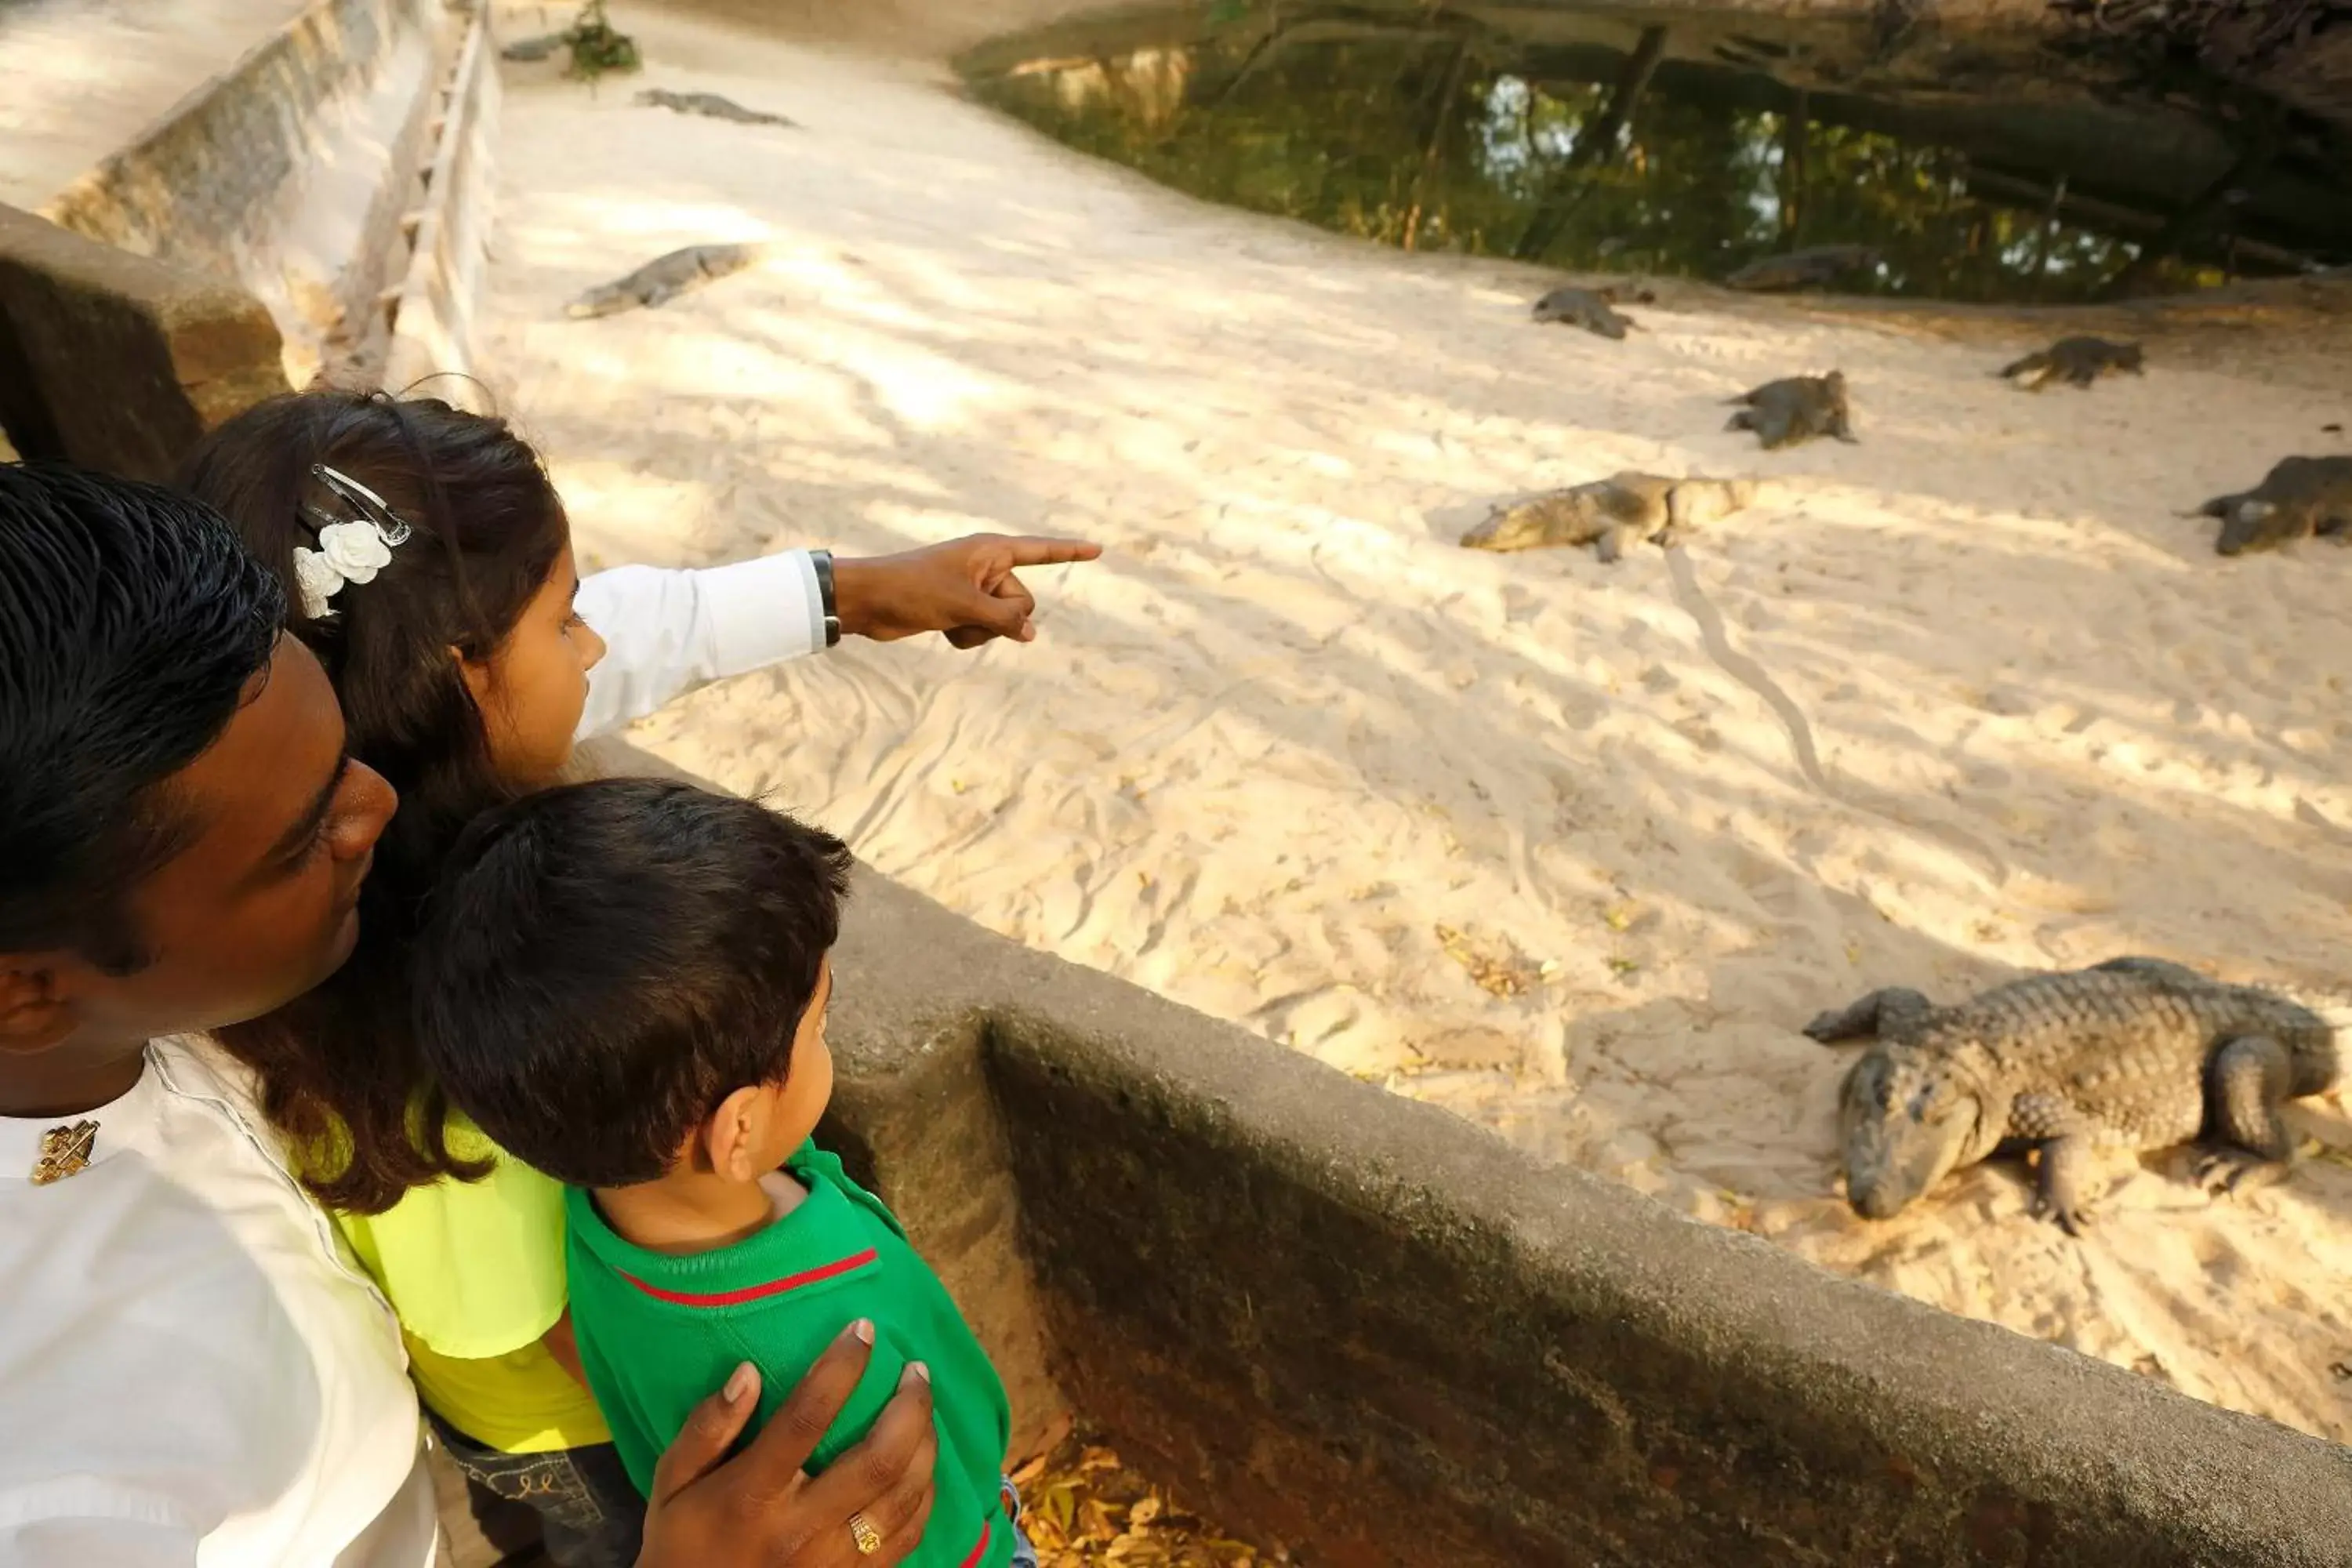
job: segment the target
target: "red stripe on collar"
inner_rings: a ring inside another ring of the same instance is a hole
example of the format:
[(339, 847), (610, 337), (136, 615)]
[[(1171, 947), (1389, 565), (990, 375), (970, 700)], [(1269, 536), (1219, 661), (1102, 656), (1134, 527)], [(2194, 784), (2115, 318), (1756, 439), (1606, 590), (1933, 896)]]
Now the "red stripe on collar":
[(992, 1536), (992, 1523), (984, 1519), (981, 1536), (978, 1542), (960, 1568), (973, 1568), (981, 1563), (986, 1553)]
[(768, 1299), (833, 1279), (877, 1261), (878, 1251), (870, 1247), (856, 1255), (777, 1280), (729, 1291), (706, 1293), (677, 1292), (656, 1287), (622, 1270), (621, 1277), (649, 1297), (674, 1304), (697, 1308), (724, 1308)]

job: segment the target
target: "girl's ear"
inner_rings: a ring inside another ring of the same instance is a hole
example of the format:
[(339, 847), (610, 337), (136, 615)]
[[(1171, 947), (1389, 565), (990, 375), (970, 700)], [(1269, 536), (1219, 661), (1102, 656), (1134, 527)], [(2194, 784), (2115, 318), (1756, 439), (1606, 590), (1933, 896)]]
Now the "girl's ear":
[(478, 710), (488, 711), (495, 685), (495, 675), (490, 662), (470, 658), (453, 644), (446, 650), (455, 663)]
[(713, 1173), (731, 1182), (749, 1183), (763, 1175), (757, 1154), (767, 1140), (771, 1097), (760, 1086), (749, 1086), (729, 1094), (704, 1126), (703, 1142)]

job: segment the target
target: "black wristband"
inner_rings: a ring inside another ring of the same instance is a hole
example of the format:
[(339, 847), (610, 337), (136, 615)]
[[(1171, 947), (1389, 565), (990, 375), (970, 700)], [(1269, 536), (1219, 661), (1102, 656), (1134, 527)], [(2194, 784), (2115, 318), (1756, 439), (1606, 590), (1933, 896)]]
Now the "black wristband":
[(819, 589), (823, 619), (824, 646), (829, 647), (839, 643), (842, 633), (838, 616), (832, 551), (825, 549), (816, 549), (809, 552)]

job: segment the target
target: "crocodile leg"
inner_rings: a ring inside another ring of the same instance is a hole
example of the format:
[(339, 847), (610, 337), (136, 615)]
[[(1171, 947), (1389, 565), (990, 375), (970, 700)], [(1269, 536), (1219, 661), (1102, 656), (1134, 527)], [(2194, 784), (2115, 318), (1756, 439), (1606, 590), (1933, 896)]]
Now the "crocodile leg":
[(1879, 1037), (1902, 1029), (1934, 1008), (1927, 997), (1916, 990), (1896, 987), (1871, 992), (1844, 1009), (1821, 1013), (1801, 1032), (1824, 1044)]
[(2227, 1041), (2212, 1057), (2208, 1070), (2207, 1090), (2210, 1122), (2221, 1146), (2207, 1151), (2196, 1163), (2198, 1181), (2210, 1193), (2244, 1190), (2273, 1182), (2288, 1173), (2294, 1154), (2294, 1140), (2279, 1112), (2292, 1079), (2292, 1058), (2284, 1046), (2268, 1036), (2248, 1035)]
[(2031, 1211), (2035, 1217), (2051, 1219), (2071, 1237), (2081, 1237), (2094, 1217), (2084, 1190), (2095, 1167), (2095, 1142), (2087, 1133), (2071, 1133), (2040, 1142), (2037, 1153), (2036, 1194)]

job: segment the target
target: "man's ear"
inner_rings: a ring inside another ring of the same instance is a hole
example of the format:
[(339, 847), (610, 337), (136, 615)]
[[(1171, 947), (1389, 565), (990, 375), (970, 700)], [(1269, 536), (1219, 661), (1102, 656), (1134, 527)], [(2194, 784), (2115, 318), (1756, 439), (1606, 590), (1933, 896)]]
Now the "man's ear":
[(703, 1142), (713, 1173), (730, 1181), (748, 1184), (766, 1173), (759, 1165), (757, 1152), (765, 1142), (770, 1114), (770, 1096), (761, 1086), (749, 1086), (730, 1093), (705, 1125)]
[(60, 993), (56, 967), (37, 956), (0, 955), (0, 1052), (28, 1055), (50, 1050), (72, 1033), (79, 1021), (76, 1006)]

